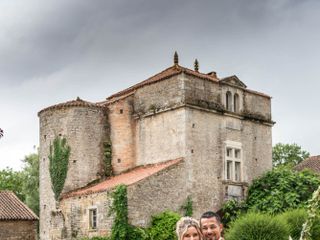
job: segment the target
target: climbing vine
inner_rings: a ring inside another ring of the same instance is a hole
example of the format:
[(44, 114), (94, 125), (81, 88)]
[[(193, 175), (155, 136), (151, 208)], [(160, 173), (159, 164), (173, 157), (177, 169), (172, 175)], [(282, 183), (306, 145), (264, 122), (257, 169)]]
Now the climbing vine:
[(184, 216), (188, 216), (191, 217), (193, 213), (193, 202), (191, 198), (191, 196), (188, 196), (185, 203), (183, 203), (185, 204), (181, 206), (181, 208), (184, 212)]
[(127, 187), (124, 185), (120, 185), (116, 187), (116, 189), (112, 192), (111, 196), (113, 201), (111, 206), (109, 210), (109, 214), (114, 214), (115, 216), (111, 231), (111, 240), (124, 240), (129, 239), (129, 231), (130, 227), (128, 223), (128, 210), (127, 191)]
[(111, 142), (104, 142), (103, 147), (104, 145), (104, 157), (105, 171), (105, 175), (109, 177), (110, 176), (112, 176), (112, 147)]
[(49, 168), (52, 185), (53, 190), (55, 197), (57, 201), (59, 197), (64, 185), (68, 169), (68, 165), (70, 153), (70, 146), (67, 145), (67, 142), (66, 138), (56, 137), (53, 142), (53, 144), (50, 144), (49, 162), (50, 163)]

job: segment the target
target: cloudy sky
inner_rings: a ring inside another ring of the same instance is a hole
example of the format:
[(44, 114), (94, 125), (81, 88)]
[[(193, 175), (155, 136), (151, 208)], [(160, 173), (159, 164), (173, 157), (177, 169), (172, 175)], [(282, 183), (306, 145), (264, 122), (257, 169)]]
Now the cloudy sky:
[(235, 74), (251, 89), (257, 90), (271, 95), (273, 119), (277, 122), (273, 129), (273, 142), (297, 143), (313, 155), (320, 154), (319, 142), (320, 130), (319, 122), (320, 116), (318, 93), (320, 89), (320, 1), (314, 0), (196, 0), (90, 0), (30, 0), (26, 1), (12, 0), (1, 0), (0, 29), (0, 126), (4, 131), (4, 137), (0, 139), (0, 169), (8, 166), (18, 170), (22, 165), (21, 159), (27, 154), (34, 152), (39, 143), (38, 137), (39, 131), (37, 112), (43, 108), (61, 102), (74, 99), (78, 96), (88, 101), (100, 101), (115, 92), (141, 81), (171, 65), (173, 52), (178, 50), (181, 65), (192, 68), (194, 59), (198, 57), (201, 72), (217, 71), (219, 77), (223, 77)]

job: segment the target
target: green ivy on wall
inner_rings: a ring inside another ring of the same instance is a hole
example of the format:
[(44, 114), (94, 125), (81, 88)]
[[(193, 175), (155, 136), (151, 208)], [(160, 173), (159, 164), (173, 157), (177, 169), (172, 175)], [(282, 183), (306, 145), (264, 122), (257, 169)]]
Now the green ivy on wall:
[(128, 208), (127, 191), (127, 187), (124, 185), (118, 185), (111, 195), (112, 199), (112, 204), (109, 210), (110, 212), (108, 213), (116, 215), (115, 216), (114, 221), (112, 226), (111, 235), (111, 240), (124, 240), (129, 239), (129, 231), (130, 227), (128, 223)]
[(48, 155), (50, 166), (49, 164), (49, 169), (52, 185), (53, 190), (55, 197), (57, 201), (59, 197), (64, 186), (65, 180), (67, 175), (69, 158), (70, 154), (70, 146), (67, 145), (67, 141), (66, 138), (58, 137), (56, 137), (53, 142), (53, 144), (50, 144), (50, 150), (49, 157)]
[(181, 205), (181, 208), (184, 212), (184, 216), (188, 216), (191, 217), (193, 213), (193, 202), (191, 198), (191, 196), (188, 196), (186, 200), (186, 201), (182, 207)]
[(103, 143), (104, 151), (104, 157), (105, 171), (105, 175), (109, 177), (110, 176), (112, 176), (112, 146), (111, 142), (105, 142)]

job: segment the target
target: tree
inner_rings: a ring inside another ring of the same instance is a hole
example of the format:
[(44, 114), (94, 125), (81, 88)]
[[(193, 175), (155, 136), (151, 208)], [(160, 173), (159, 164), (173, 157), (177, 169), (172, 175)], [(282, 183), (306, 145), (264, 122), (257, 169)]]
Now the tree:
[(309, 152), (302, 150), (301, 146), (298, 145), (294, 143), (295, 144), (287, 144), (277, 143), (273, 148), (272, 155), (273, 165), (274, 167), (279, 166), (285, 166), (292, 167), (296, 165), (302, 161), (306, 158), (310, 156)]
[(23, 190), (23, 181), (24, 183), (23, 175), (22, 173), (18, 171), (14, 171), (13, 169), (7, 167), (6, 169), (0, 170), (0, 190), (8, 190), (14, 192), (21, 201), (25, 201), (25, 193)]
[(23, 187), (23, 191), (25, 195), (25, 202), (38, 216), (39, 212), (39, 157), (38, 153), (33, 153), (26, 156), (25, 157), (23, 161), (25, 164), (24, 169), (23, 167), (22, 173), (24, 177)]
[(39, 157), (38, 153), (33, 153), (28, 155), (22, 160), (25, 164), (22, 171), (15, 171), (11, 168), (7, 168), (0, 171), (0, 190), (8, 190), (14, 192), (20, 200), (27, 204), (27, 206), (31, 208), (38, 216), (39, 212)]
[(319, 176), (311, 172), (307, 171), (297, 172), (287, 168), (276, 168), (268, 172), (258, 179), (254, 180), (248, 191), (248, 196), (246, 200), (246, 207), (249, 209), (255, 209), (262, 212), (267, 212), (273, 214), (283, 212), (286, 210), (301, 207), (305, 207), (313, 192), (317, 189), (320, 184)]

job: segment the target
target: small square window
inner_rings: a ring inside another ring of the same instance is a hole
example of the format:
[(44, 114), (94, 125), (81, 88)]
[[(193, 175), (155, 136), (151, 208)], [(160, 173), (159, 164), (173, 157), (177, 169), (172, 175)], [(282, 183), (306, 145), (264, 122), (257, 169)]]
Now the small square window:
[(97, 209), (90, 209), (89, 212), (89, 217), (90, 229), (97, 229)]

